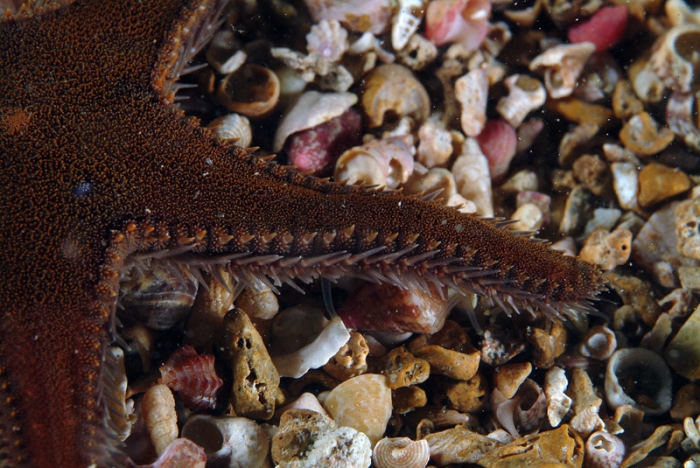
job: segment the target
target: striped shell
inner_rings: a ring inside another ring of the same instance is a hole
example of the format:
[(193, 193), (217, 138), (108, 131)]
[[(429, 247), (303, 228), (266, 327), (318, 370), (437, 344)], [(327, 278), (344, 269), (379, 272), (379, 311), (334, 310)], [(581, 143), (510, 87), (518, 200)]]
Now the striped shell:
[(383, 438), (374, 446), (372, 458), (374, 465), (378, 468), (423, 468), (428, 464), (430, 456), (430, 448), (428, 442), (425, 440), (414, 441), (406, 437), (398, 438)]
[(174, 352), (166, 363), (160, 369), (162, 376), (158, 383), (167, 384), (172, 390), (177, 391), (185, 406), (193, 410), (210, 408), (216, 405), (216, 392), (223, 385), (223, 381), (218, 377), (214, 369), (214, 355), (198, 355), (193, 346), (183, 346)]

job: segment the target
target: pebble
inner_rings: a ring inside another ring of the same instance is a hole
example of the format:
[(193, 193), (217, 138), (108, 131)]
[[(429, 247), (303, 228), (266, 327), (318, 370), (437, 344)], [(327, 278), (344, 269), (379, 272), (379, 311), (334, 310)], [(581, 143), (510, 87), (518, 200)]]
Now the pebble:
[(655, 205), (667, 199), (680, 194), (686, 191), (690, 188), (691, 184), (690, 178), (680, 170), (656, 163), (650, 163), (641, 170), (639, 174), (639, 189), (638, 202), (642, 207), (647, 208)]
[(460, 381), (448, 384), (445, 390), (445, 394), (452, 408), (465, 413), (473, 413), (482, 409), (488, 403), (489, 389), (486, 380), (483, 374), (477, 372), (472, 378), (466, 381)]
[(565, 424), (556, 429), (526, 436), (491, 450), (487, 455), (479, 460), (479, 465), (488, 468), (556, 467), (581, 468), (584, 460), (584, 444), (580, 436), (569, 425)]
[(237, 415), (257, 419), (268, 420), (273, 416), (276, 402), (275, 395), (280, 383), (280, 377), (269, 355), (266, 347), (261, 337), (246, 314), (241, 309), (235, 308), (225, 315), (224, 322), (224, 335), (221, 341), (224, 352), (232, 373), (232, 404)]
[[(289, 410), (282, 415), (278, 432), (274, 437), (272, 443), (272, 459), (281, 468), (312, 468), (319, 467), (328, 468), (341, 466), (348, 468), (368, 468), (371, 463), (371, 457), (372, 451), (369, 439), (362, 433), (348, 427), (337, 427), (333, 420), (311, 410)], [(301, 438), (302, 433), (307, 436)]]
[(700, 261), (700, 198), (695, 198), (679, 203), (675, 210), (676, 220), (676, 234), (678, 241), (678, 250), (683, 256), (695, 259)]
[(530, 374), (532, 370), (532, 365), (528, 362), (521, 363), (507, 364), (499, 367), (495, 370), (494, 377), (496, 387), (506, 399), (512, 399), (520, 386)]
[(620, 206), (625, 209), (631, 209), (635, 207), (637, 200), (637, 196), (639, 188), (638, 181), (638, 172), (636, 164), (627, 162), (616, 162), (611, 165), (611, 170), (613, 177), (613, 186)]
[(589, 236), (580, 252), (580, 257), (587, 262), (595, 264), (607, 271), (613, 270), (617, 266), (627, 263), (631, 252), (631, 246), (632, 236), (631, 232), (625, 229), (619, 229), (609, 233), (599, 227), (594, 230)]
[(424, 438), (428, 443), (430, 447), (431, 458), (439, 467), (460, 463), (476, 463), (495, 449), (501, 446), (501, 443), (485, 436), (472, 431), (462, 426), (458, 426), (451, 429), (430, 434)]
[(430, 372), (430, 365), (426, 360), (417, 358), (402, 346), (394, 349), (377, 362), (377, 367), (383, 375), (387, 377), (388, 386), (393, 390), (421, 383), (428, 379)]
[(648, 326), (653, 326), (661, 312), (661, 309), (658, 304), (649, 285), (642, 280), (634, 276), (627, 276), (611, 272), (604, 275), (609, 283), (609, 287), (619, 295), (625, 305), (630, 305), (636, 313), (644, 322)]
[(700, 291), (700, 267), (679, 267), (678, 272), (680, 283), (682, 288), (689, 290), (696, 291)]

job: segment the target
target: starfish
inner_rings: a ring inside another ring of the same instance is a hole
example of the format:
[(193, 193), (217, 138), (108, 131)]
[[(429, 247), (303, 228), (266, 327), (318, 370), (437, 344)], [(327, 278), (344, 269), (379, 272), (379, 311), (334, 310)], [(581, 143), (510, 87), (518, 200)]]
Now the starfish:
[(216, 28), (221, 2), (204, 0), (77, 0), (72, 3), (25, 10), (13, 17), (8, 13), (0, 24), (0, 145), (2, 158), (0, 210), (0, 338), (0, 461), (11, 466), (112, 466), (124, 463), (108, 403), (114, 388), (107, 346), (115, 339), (114, 314), (121, 272), (135, 256), (156, 256), (184, 262), (194, 268), (230, 270), (237, 280), (252, 286), (349, 275), (427, 290), (431, 283), (489, 296), (508, 310), (539, 308), (551, 315), (586, 309), (601, 286), (599, 269), (578, 259), (563, 256), (524, 236), (513, 235), (496, 223), (399, 193), (342, 185), (300, 174), (292, 169), (270, 163), (228, 143), (221, 142), (173, 105), (178, 79), (190, 59)]

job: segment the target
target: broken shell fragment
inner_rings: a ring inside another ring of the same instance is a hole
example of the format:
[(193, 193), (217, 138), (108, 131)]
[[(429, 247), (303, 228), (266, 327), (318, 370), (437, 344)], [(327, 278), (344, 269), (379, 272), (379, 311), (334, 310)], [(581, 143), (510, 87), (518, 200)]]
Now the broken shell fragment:
[(177, 416), (175, 408), (175, 399), (170, 389), (165, 384), (159, 384), (152, 387), (145, 393), (141, 403), (141, 414), (144, 420), (157, 454), (162, 454), (167, 448), (178, 436), (179, 430), (177, 424)]
[(649, 62), (654, 71), (667, 87), (673, 91), (688, 93), (700, 83), (700, 60), (698, 56), (698, 43), (700, 43), (700, 26), (688, 24), (674, 27), (664, 34), (655, 46)]
[(672, 381), (671, 372), (662, 358), (654, 352), (641, 348), (628, 348), (616, 351), (608, 361), (605, 378), (605, 389), (606, 399), (612, 408), (617, 408), (623, 405), (629, 405), (651, 415), (663, 414), (670, 409), (672, 401), (671, 385)]
[(285, 142), (290, 135), (298, 132), (316, 127), (344, 114), (347, 110), (357, 102), (357, 98), (355, 94), (345, 92), (339, 93), (321, 93), (317, 91), (308, 91), (302, 94), (282, 118), (275, 134), (272, 150), (278, 153), (283, 147)]
[(249, 419), (241, 417), (218, 417), (207, 415), (194, 415), (187, 420), (182, 430), (182, 436), (194, 442), (203, 448), (206, 453), (206, 462), (212, 466), (261, 468), (264, 464), (269, 450), (270, 442), (267, 434), (260, 425)]
[(396, 10), (392, 18), (392, 26), (391, 39), (394, 50), (399, 51), (405, 47), (409, 40), (416, 32), (422, 20), (427, 2), (427, 0), (398, 0)]
[(291, 353), (282, 355), (275, 356), (272, 360), (280, 376), (298, 378), (305, 374), (311, 369), (319, 368), (326, 364), (350, 339), (350, 334), (340, 317), (334, 317), (323, 329), (317, 337), (309, 344)]
[(406, 142), (406, 137), (390, 137), (370, 141), (362, 145), (351, 148), (344, 152), (337, 160), (334, 175), (336, 180), (344, 180), (351, 184), (362, 182), (371, 185), (378, 185), (390, 188), (396, 188), (407, 180), (414, 169), (414, 161), (411, 147)]
[(579, 347), (579, 351), (583, 356), (590, 357), (597, 360), (605, 360), (609, 358), (615, 350), (617, 346), (617, 341), (614, 332), (605, 326), (595, 326), (588, 330), (582, 339)]
[(430, 101), (426, 90), (410, 69), (398, 64), (385, 64), (374, 69), (366, 75), (363, 81), (361, 103), (370, 128), (382, 126), (389, 115), (394, 119), (398, 120), (409, 115), (418, 123), (424, 122), (430, 112)]
[(375, 446), (373, 450), (372, 458), (374, 465), (378, 468), (423, 468), (427, 465), (430, 458), (430, 448), (428, 442), (425, 440), (414, 441), (406, 437), (399, 438), (385, 438), (380, 440)]
[(552, 367), (547, 373), (545, 377), (545, 393), (547, 400), (547, 415), (550, 425), (555, 428), (560, 424), (562, 420), (567, 414), (572, 404), (572, 400), (565, 392), (568, 385), (568, 381), (565, 373), (563, 369), (558, 367)]
[(570, 44), (558, 45), (550, 48), (541, 54), (534, 58), (530, 64), (530, 71), (540, 71), (544, 72), (545, 86), (551, 98), (556, 99), (569, 96), (573, 91), (579, 76), (589, 58), (595, 50), (595, 45), (589, 42), (585, 42), (578, 44)]
[(469, 430), (465, 427), (461, 425), (443, 431), (427, 434), (423, 440), (427, 441), (430, 447), (431, 459), (439, 466), (444, 466), (461, 463), (476, 463), (480, 460), (488, 453), (502, 445), (501, 443), (486, 436)]
[(351, 332), (349, 340), (330, 360), (323, 368), (327, 373), (339, 380), (343, 381), (361, 374), (365, 372), (368, 367), (366, 359), (369, 352), (369, 348), (362, 334), (355, 332)]
[(338, 20), (346, 27), (352, 31), (359, 32), (364, 32), (368, 31), (375, 35), (383, 33), (389, 25), (392, 11), (390, 0), (304, 0), (306, 5), (315, 23), (325, 20)]
[(423, 70), (435, 61), (438, 55), (438, 51), (435, 45), (420, 34), (414, 33), (410, 38), (405, 46), (401, 50), (397, 52), (397, 58), (399, 62), (415, 71)]
[(461, 115), (460, 119), (462, 129), (467, 136), (472, 137), (479, 135), (482, 131), (486, 122), (486, 107), (488, 95), (489, 83), (486, 73), (480, 69), (475, 69), (455, 81), (454, 88), (454, 93), (457, 100), (461, 105)]
[(450, 43), (458, 43), (467, 51), (477, 50), (489, 31), (488, 19), (491, 11), (491, 2), (487, 0), (434, 0), (428, 3), (426, 14), (426, 37), (438, 46)]
[(218, 96), (224, 106), (233, 112), (250, 117), (263, 117), (273, 110), (278, 103), (280, 92), (280, 83), (276, 74), (268, 68), (256, 65), (245, 65), (225, 78), (220, 85), (218, 91)]
[(334, 20), (329, 21), (325, 19), (312, 26), (310, 32), (306, 35), (307, 45), (307, 50), (311, 53), (316, 53), (328, 60), (332, 62), (336, 62), (340, 60), (349, 46), (347, 38), (347, 31), (342, 27), (338, 21)]
[(376, 374), (364, 374), (343, 382), (332, 390), (325, 399), (324, 406), (337, 425), (353, 428), (367, 435), (373, 446), (381, 439), (385, 431), (392, 412), (391, 392), (385, 376)]
[(204, 449), (187, 438), (177, 438), (171, 442), (154, 463), (147, 465), (138, 465), (138, 468), (205, 468), (207, 462), (207, 458)]
[(674, 133), (669, 128), (665, 127), (660, 128), (657, 122), (647, 112), (643, 112), (634, 116), (624, 124), (622, 129), (619, 135), (620, 139), (626, 148), (639, 155), (646, 156), (650, 156), (660, 152), (668, 146), (674, 139)]
[(452, 139), (451, 133), (443, 127), (432, 121), (428, 121), (421, 126), (418, 133), (419, 141), (416, 158), (419, 162), (429, 168), (437, 166), (444, 166), (448, 161), (453, 152)]
[(544, 105), (546, 100), (546, 92), (544, 87), (540, 81), (534, 78), (524, 75), (514, 74), (505, 79), (504, 83), (509, 92), (508, 96), (500, 99), (496, 108), (499, 113), (513, 128), (517, 128), (524, 120), (528, 113), (538, 109)]
[(249, 148), (252, 142), (252, 131), (249, 120), (244, 116), (237, 114), (230, 114), (213, 120), (208, 126), (214, 133), (217, 137), (223, 140), (232, 140), (236, 146), (243, 148)]
[(603, 431), (597, 431), (590, 435), (586, 442), (585, 449), (586, 466), (592, 468), (618, 468), (622, 462), (625, 454), (625, 445), (618, 437)]
[(221, 340), (221, 344), (233, 375), (232, 396), (232, 404), (237, 415), (266, 420), (273, 416), (276, 402), (275, 395), (280, 383), (280, 377), (270, 358), (265, 345), (260, 335), (246, 314), (239, 307), (227, 312), (223, 322), (224, 334)]
[(477, 141), (472, 138), (468, 138), (464, 143), (462, 147), (462, 153), (456, 160), (452, 167), (452, 169), (459, 194), (471, 201), (476, 205), (478, 213), (483, 216), (490, 217), (494, 215), (493, 200), (491, 186), (491, 180), (488, 160), (481, 150)]

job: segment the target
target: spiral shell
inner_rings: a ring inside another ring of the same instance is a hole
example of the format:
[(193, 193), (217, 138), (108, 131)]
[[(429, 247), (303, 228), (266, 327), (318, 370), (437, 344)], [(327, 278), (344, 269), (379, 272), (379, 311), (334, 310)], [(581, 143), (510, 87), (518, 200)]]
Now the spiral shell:
[(160, 369), (162, 376), (158, 383), (164, 384), (177, 391), (186, 406), (193, 410), (210, 408), (216, 405), (216, 392), (223, 385), (223, 381), (217, 376), (214, 367), (214, 355), (198, 355), (193, 346), (183, 346), (174, 352), (166, 363)]
[(219, 86), (218, 95), (223, 105), (232, 111), (250, 117), (263, 117), (273, 110), (278, 103), (280, 92), (280, 81), (274, 72), (268, 68), (256, 65), (245, 65), (233, 73), (227, 76)]
[(399, 438), (383, 438), (374, 446), (372, 458), (374, 465), (378, 468), (424, 468), (428, 463), (430, 456), (430, 448), (428, 442), (425, 440), (414, 441), (406, 437)]
[(162, 454), (167, 448), (178, 436), (177, 415), (175, 409), (175, 401), (171, 391), (166, 385), (160, 384), (152, 387), (145, 393), (141, 405), (141, 411), (148, 431), (157, 454)]
[(236, 114), (230, 114), (218, 118), (214, 120), (208, 125), (220, 139), (227, 140), (234, 140), (234, 144), (239, 147), (246, 148), (250, 146), (252, 141), (252, 131), (250, 121), (244, 116)]
[(153, 260), (149, 263), (145, 263), (141, 266), (132, 268), (129, 278), (121, 284), (120, 292), (121, 296), (120, 302), (124, 309), (120, 314), (144, 323), (150, 328), (157, 330), (165, 330), (187, 317), (193, 304), (198, 288), (198, 282), (188, 269), (171, 262)]
[(426, 90), (410, 69), (398, 64), (386, 64), (376, 68), (369, 73), (364, 80), (361, 102), (368, 120), (369, 128), (375, 128), (383, 125), (387, 114), (392, 114), (397, 120), (406, 116), (411, 116), (419, 123), (425, 120), (430, 112), (430, 100)]

